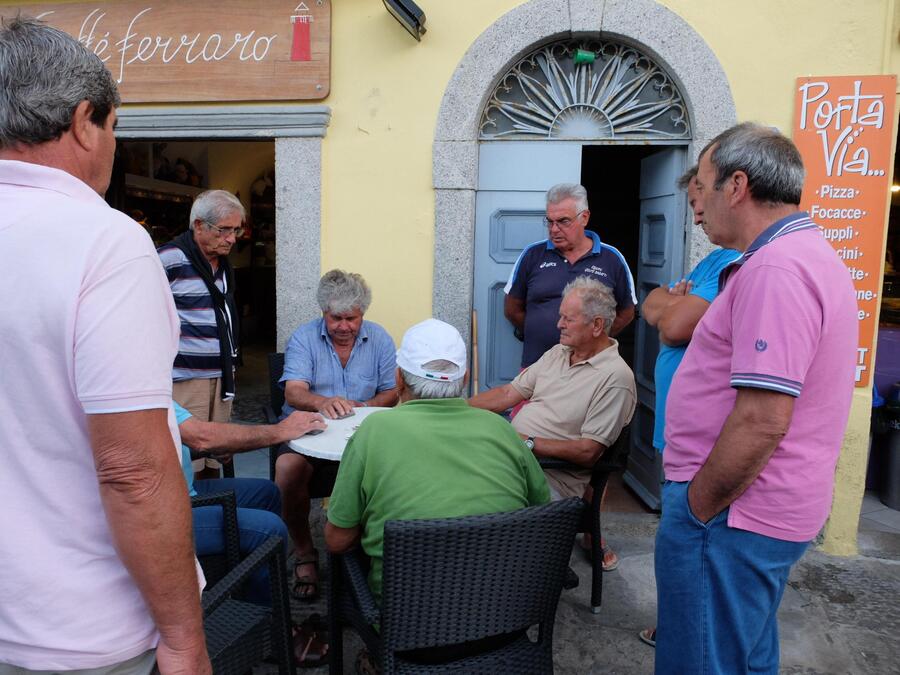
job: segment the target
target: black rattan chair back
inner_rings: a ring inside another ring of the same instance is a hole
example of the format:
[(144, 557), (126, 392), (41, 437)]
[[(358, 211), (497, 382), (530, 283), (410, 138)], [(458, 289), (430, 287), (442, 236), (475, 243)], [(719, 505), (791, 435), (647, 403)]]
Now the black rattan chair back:
[[(280, 352), (267, 354), (269, 378), (269, 385), (270, 399), (269, 404), (263, 407), (263, 414), (269, 424), (276, 424), (281, 413), (285, 401), (283, 388), (279, 381), (283, 373), (284, 365), (284, 353)], [(270, 480), (274, 481), (278, 446), (273, 444), (269, 449)]]
[[(285, 355), (280, 352), (268, 354), (270, 404), (263, 408), (263, 413), (269, 424), (276, 424), (281, 413), (285, 402), (284, 390), (279, 381), (283, 373)], [(314, 498), (329, 497), (333, 488), (339, 462), (325, 462), (318, 464), (309, 484), (310, 496)], [(279, 453), (279, 445), (274, 445), (269, 447), (270, 480), (274, 481), (277, 457)]]
[(192, 508), (205, 507), (213, 507), (222, 509), (223, 538), (225, 551), (223, 554), (201, 556), (197, 558), (202, 568), (208, 585), (213, 586), (240, 562), (239, 534), (236, 511), (236, 499), (233, 490), (191, 497)]
[(481, 658), (469, 663), (455, 662), (463, 672), (472, 672), (482, 661), (488, 671), (496, 674), (499, 663), (503, 672), (552, 672), (552, 629), (557, 606), (583, 504), (576, 498), (513, 512), (451, 519), (389, 522), (385, 525), (384, 547), (383, 602), (381, 615), (382, 659), (385, 673), (395, 672), (398, 652), (462, 643), (540, 626), (538, 643), (531, 643), (523, 634), (522, 639), (497, 651), (493, 658)]
[(279, 381), (283, 373), (284, 365), (284, 353), (280, 352), (274, 352), (267, 355), (268, 362), (270, 403), (270, 407), (276, 418), (280, 416), (284, 402), (284, 390)]
[(631, 445), (631, 425), (629, 424), (622, 429), (618, 438), (613, 444), (601, 457), (593, 469), (592, 482), (592, 486), (596, 483), (598, 476), (605, 473), (607, 478), (612, 473), (619, 471), (623, 471), (627, 468)]
[[(241, 562), (235, 493), (232, 491), (192, 497), (192, 507), (217, 507), (223, 510), (223, 538), (226, 552), (222, 555), (203, 556), (199, 558), (207, 583), (202, 599), (207, 647), (215, 675), (244, 675), (270, 653), (277, 662), (279, 675), (295, 675), (296, 671), (292, 650), (290, 609), (286, 577), (284, 573), (286, 562), (283, 543), (280, 537), (271, 537)], [(264, 565), (268, 565), (270, 589), (272, 604), (271, 608), (240, 601), (241, 590), (254, 571)]]
[[(600, 508), (604, 490), (612, 473), (623, 471), (627, 467), (631, 444), (631, 428), (629, 424), (622, 429), (618, 438), (603, 454), (592, 469), (590, 484), (593, 489), (593, 494), (590, 504), (585, 505), (584, 513), (579, 531), (591, 533), (592, 584), (590, 605), (592, 613), (599, 613), (602, 602), (602, 591), (603, 581), (601, 541), (602, 526)], [(543, 469), (581, 469), (582, 467), (563, 460), (552, 458), (540, 458), (539, 463)]]

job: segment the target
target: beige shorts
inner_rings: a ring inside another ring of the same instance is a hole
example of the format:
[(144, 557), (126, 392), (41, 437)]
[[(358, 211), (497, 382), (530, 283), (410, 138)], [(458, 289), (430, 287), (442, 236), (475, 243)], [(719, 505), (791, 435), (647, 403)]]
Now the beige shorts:
[[(68, 675), (151, 675), (159, 672), (156, 667), (155, 648), (126, 661), (108, 666), (98, 668), (64, 671)], [(61, 672), (57, 670), (35, 671), (0, 663), (0, 675), (55, 675)]]
[[(223, 401), (221, 397), (221, 378), (199, 379), (185, 380), (173, 382), (173, 399), (190, 412), (193, 416), (202, 421), (230, 422), (233, 400)], [(221, 469), (221, 463), (211, 458), (193, 460), (192, 465), (195, 472), (201, 471), (206, 467)]]
[(590, 483), (591, 473), (590, 469), (579, 470), (557, 469), (545, 469), (544, 473), (547, 480), (551, 495), (551, 500), (556, 501), (571, 497), (583, 497), (585, 490)]

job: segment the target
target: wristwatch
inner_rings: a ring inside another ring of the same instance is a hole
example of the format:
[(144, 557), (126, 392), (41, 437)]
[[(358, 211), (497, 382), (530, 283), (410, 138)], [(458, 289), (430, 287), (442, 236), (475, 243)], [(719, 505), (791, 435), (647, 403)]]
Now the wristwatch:
[(525, 446), (530, 450), (534, 450), (535, 441), (535, 437), (528, 437), (524, 442)]

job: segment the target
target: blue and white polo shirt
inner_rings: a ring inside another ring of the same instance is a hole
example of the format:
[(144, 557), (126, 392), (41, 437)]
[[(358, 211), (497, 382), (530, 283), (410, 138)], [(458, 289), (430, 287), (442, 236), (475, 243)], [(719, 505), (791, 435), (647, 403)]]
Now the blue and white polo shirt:
[(625, 259), (619, 250), (602, 242), (596, 233), (588, 230), (584, 232), (593, 242), (591, 250), (571, 265), (548, 239), (533, 243), (524, 249), (517, 260), (505, 289), (505, 293), (519, 299), (524, 299), (526, 308), (522, 367), (526, 367), (537, 361), (545, 352), (559, 342), (558, 317), (564, 287), (578, 276), (593, 277), (611, 288), (617, 303), (617, 310), (627, 309), (637, 304), (634, 281)]

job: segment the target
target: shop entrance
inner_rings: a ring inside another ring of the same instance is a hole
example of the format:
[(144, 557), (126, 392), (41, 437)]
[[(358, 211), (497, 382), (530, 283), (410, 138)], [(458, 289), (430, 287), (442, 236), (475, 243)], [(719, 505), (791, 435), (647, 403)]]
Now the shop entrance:
[(259, 412), (268, 395), (268, 377), (266, 369), (266, 354), (275, 350), (276, 337), (275, 232), (275, 141), (119, 140), (111, 185), (106, 197), (108, 202), (137, 221), (148, 231), (157, 247), (188, 229), (191, 205), (195, 196), (206, 189), (223, 189), (237, 195), (247, 211), (246, 230), (231, 251), (230, 260), (235, 272), (236, 302), (240, 312), (240, 340), (243, 362), (237, 372), (237, 392), (233, 414), (234, 419), (245, 421), (263, 421)]
[[(621, 252), (633, 274), (639, 304), (651, 289), (683, 273), (686, 198), (674, 186), (685, 165), (685, 146), (636, 145), (589, 145), (578, 142), (511, 141), (483, 143), (480, 148), (475, 232), (474, 305), (477, 323), (478, 385), (482, 390), (508, 383), (520, 369), (521, 347), (503, 313), (504, 287), (520, 251), (531, 242), (547, 238), (544, 224), (545, 192), (553, 183), (581, 182), (588, 191), (592, 217), (588, 227)], [(658, 455), (652, 446), (655, 388), (652, 377), (658, 348), (657, 333), (639, 317), (619, 337), (621, 354), (635, 372), (639, 403), (634, 417), (630, 465), (624, 479), (648, 506), (658, 509), (661, 468)]]

